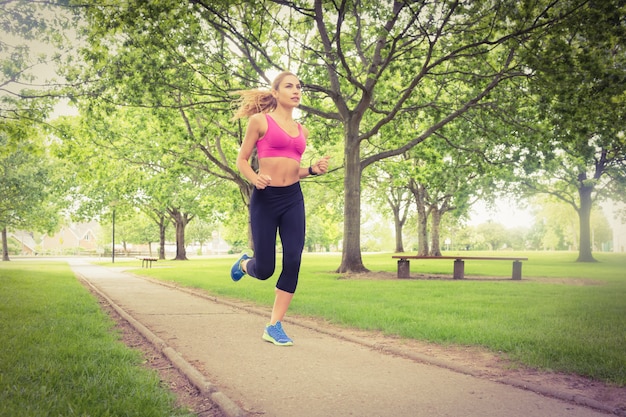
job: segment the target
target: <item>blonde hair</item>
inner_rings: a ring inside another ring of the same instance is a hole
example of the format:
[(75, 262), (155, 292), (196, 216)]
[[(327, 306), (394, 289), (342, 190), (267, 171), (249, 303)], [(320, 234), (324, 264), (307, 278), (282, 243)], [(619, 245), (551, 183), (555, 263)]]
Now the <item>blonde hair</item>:
[(260, 90), (256, 89), (252, 90), (241, 90), (231, 93), (234, 95), (240, 95), (239, 99), (235, 101), (236, 110), (232, 119), (235, 120), (248, 117), (258, 113), (267, 113), (275, 109), (277, 105), (276, 99), (272, 96), (272, 91), (278, 91), (280, 84), (285, 77), (289, 76), (293, 76), (297, 78), (293, 73), (287, 71), (283, 71), (276, 76), (271, 85), (271, 90)]

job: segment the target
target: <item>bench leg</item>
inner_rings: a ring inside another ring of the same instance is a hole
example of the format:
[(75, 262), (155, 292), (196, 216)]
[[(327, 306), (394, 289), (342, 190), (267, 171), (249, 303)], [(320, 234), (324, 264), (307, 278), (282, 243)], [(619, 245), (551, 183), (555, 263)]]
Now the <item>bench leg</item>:
[(522, 268), (522, 262), (520, 261), (515, 261), (513, 262), (512, 273), (512, 280), (521, 280)]
[(410, 264), (409, 260), (402, 259), (397, 261), (398, 265), (397, 276), (399, 278), (410, 278)]
[(453, 279), (463, 279), (464, 277), (464, 261), (462, 260), (458, 260), (458, 259), (454, 261)]

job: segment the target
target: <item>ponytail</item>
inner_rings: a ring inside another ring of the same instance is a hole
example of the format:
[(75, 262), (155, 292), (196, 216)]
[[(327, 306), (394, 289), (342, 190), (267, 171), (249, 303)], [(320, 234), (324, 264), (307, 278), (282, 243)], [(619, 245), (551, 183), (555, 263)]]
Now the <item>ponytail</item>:
[(258, 113), (266, 113), (276, 109), (276, 101), (271, 92), (272, 91), (254, 90), (240, 90), (233, 93), (234, 95), (238, 95), (241, 97), (235, 102), (238, 107), (233, 117), (233, 120), (249, 117)]
[[(238, 106), (232, 119), (235, 120), (248, 117), (258, 113), (267, 113), (275, 109), (277, 105), (276, 99), (273, 96), (271, 91), (257, 90), (241, 90), (233, 92), (232, 94), (241, 96), (234, 104)], [(272, 84), (272, 90), (278, 91), (280, 84), (285, 77), (290, 76), (295, 76), (295, 74), (287, 71), (283, 71), (277, 75)]]

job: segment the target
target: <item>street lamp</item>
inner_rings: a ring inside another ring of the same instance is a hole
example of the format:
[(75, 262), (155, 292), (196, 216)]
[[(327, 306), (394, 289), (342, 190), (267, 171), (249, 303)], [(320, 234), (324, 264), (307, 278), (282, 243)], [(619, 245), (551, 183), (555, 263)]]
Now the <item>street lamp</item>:
[(115, 261), (115, 207), (113, 207), (112, 216), (112, 263), (116, 262)]
[(117, 201), (115, 201), (110, 204), (112, 208), (112, 263), (116, 262), (115, 261), (115, 218)]

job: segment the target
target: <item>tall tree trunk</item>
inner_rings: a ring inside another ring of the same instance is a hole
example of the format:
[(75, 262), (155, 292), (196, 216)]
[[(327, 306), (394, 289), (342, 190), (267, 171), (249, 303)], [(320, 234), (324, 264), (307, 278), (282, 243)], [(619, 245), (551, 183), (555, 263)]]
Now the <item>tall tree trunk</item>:
[(182, 221), (180, 222), (176, 222), (176, 255), (175, 260), (187, 260), (186, 254), (185, 241), (185, 225)]
[(2, 260), (5, 261), (9, 261), (8, 242), (8, 235), (6, 225), (2, 230)]
[(418, 256), (428, 256), (429, 254), (428, 234), (427, 223), (427, 216), (425, 208), (423, 206), (418, 208)]
[(403, 229), (404, 221), (400, 218), (399, 207), (393, 207), (394, 220), (395, 230), (395, 252), (400, 253), (404, 252), (403, 243), (403, 238), (402, 233)]
[(404, 252), (403, 241), (403, 228), (406, 222), (408, 214), (408, 210), (403, 210), (403, 193), (395, 191), (394, 189), (390, 189), (387, 201), (393, 213), (395, 233), (395, 252), (400, 253)]
[(159, 227), (159, 247), (158, 251), (159, 253), (159, 259), (164, 261), (165, 257), (165, 249), (166, 235), (167, 223), (165, 217), (166, 216), (160, 216)]
[(440, 245), (440, 233), (441, 211), (436, 207), (431, 207), (431, 245), (430, 252), (431, 256), (442, 256)]
[(189, 220), (187, 215), (174, 208), (169, 210), (170, 215), (173, 220), (175, 224), (176, 240), (176, 256), (173, 260), (189, 260), (186, 256), (185, 239), (185, 230), (187, 223), (188, 225)]
[(591, 195), (593, 190), (593, 186), (588, 186), (582, 185), (579, 187), (580, 207), (578, 210), (580, 234), (579, 241), (579, 254), (577, 262), (596, 262), (592, 253), (591, 235), (590, 216), (591, 218), (592, 200)]
[(409, 188), (413, 194), (415, 199), (418, 216), (418, 256), (429, 256), (428, 230), (428, 215), (425, 203), (426, 199), (424, 195), (426, 191), (422, 185), (413, 180), (409, 181)]
[[(345, 169), (344, 184), (345, 201), (344, 206), (344, 237), (341, 264), (337, 271), (338, 273), (353, 272), (367, 272), (362, 260), (360, 241), (361, 195), (361, 176), (360, 151), (358, 137), (358, 124), (356, 129), (350, 129), (346, 135), (345, 145), (344, 162)], [(351, 125), (346, 122), (346, 126)]]
[(441, 223), (443, 215), (453, 209), (450, 204), (450, 197), (449, 195), (430, 205), (429, 211), (431, 215), (431, 247), (430, 252), (432, 256), (442, 256), (441, 249), (440, 230), (441, 232)]

